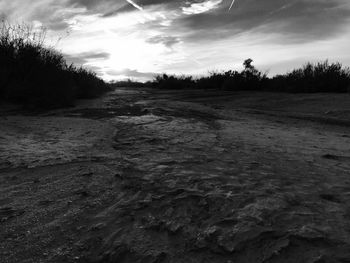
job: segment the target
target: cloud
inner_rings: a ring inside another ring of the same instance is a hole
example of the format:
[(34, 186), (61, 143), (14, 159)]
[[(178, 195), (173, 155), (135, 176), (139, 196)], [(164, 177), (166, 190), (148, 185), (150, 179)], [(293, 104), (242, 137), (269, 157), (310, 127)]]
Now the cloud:
[(125, 0), (117, 0), (119, 1), (111, 0), (68, 0), (66, 6), (75, 6), (82, 7), (86, 8), (87, 11), (91, 11), (95, 13), (99, 13), (108, 10), (120, 8), (126, 4)]
[(149, 72), (139, 72), (138, 70), (132, 69), (125, 69), (121, 70), (110, 70), (106, 71), (107, 74), (114, 77), (115, 78), (121, 79), (130, 78), (134, 78), (140, 80), (149, 80), (153, 78), (157, 75), (157, 73)]
[(190, 3), (190, 5), (186, 7), (182, 7), (182, 12), (187, 15), (190, 15), (204, 13), (216, 8), (222, 3), (222, 0), (209, 0), (198, 3)]
[(190, 33), (186, 34), (189, 40), (205, 40), (223, 38), (229, 38), (235, 35), (253, 30), (261, 30), (267, 34), (281, 34), (281, 38), (285, 39), (289, 41), (294, 38), (294, 41), (310, 41), (329, 37), (342, 31), (342, 27), (346, 26), (350, 17), (350, 9), (343, 6), (343, 2), (335, 0), (267, 0), (263, 1), (257, 0), (236, 0), (235, 7), (229, 13), (224, 6), (212, 12), (202, 13), (179, 18), (173, 22), (174, 26)]
[(126, 0), (127, 2), (137, 9), (142, 11), (144, 9), (142, 7), (133, 1), (131, 0)]
[(157, 35), (157, 36), (152, 37), (146, 40), (147, 43), (156, 44), (162, 44), (167, 47), (170, 48), (174, 46), (176, 44), (180, 42), (180, 39), (176, 37), (170, 36)]
[[(69, 61), (90, 66), (107, 76), (109, 73), (128, 74), (138, 77), (145, 77), (153, 72), (188, 73), (205, 72), (210, 69), (240, 66), (243, 58), (253, 57), (258, 65), (290, 65), (296, 61), (318, 58), (339, 58), (343, 62), (350, 61), (347, 48), (350, 44), (350, 4), (349, 0), (235, 0), (232, 9), (229, 11), (232, 0), (81, 0), (0, 0), (0, 17), (13, 21), (28, 21), (34, 24), (42, 24), (48, 28), (48, 37), (54, 39), (60, 36), (64, 36), (57, 47), (66, 54)], [(274, 60), (286, 60), (294, 62), (282, 63)]]
[(72, 63), (78, 65), (83, 65), (89, 63), (94, 62), (98, 60), (105, 60), (110, 58), (110, 54), (106, 52), (100, 51), (93, 51), (89, 52), (85, 52), (72, 55), (66, 54), (65, 53), (65, 57), (68, 63)]
[(229, 12), (233, 6), (235, 2), (235, 0), (232, 0), (231, 5), (230, 3)]
[(175, 0), (171, 1), (163, 0), (117, 0), (119, 1), (113, 0), (99, 0), (101, 1), (93, 0), (69, 0), (72, 5), (84, 6), (87, 10), (96, 12), (102, 14), (102, 17), (107, 17), (117, 15), (123, 13), (135, 11), (135, 8), (140, 10), (146, 8), (154, 6), (161, 6), (167, 9), (170, 8), (178, 8), (183, 1), (184, 0)]

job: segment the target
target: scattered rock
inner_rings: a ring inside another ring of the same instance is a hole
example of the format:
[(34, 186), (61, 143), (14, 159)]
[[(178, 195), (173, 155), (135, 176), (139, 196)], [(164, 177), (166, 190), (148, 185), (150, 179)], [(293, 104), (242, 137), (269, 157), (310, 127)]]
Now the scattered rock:
[(113, 175), (115, 176), (113, 177), (120, 179), (124, 178), (123, 177), (121, 173), (117, 173)]
[(98, 223), (90, 227), (89, 231), (94, 231), (99, 230), (105, 227), (107, 225), (104, 223)]
[(93, 175), (93, 172), (86, 172), (78, 175), (84, 177), (89, 177)]
[(325, 200), (337, 203), (340, 203), (341, 202), (338, 197), (332, 194), (328, 194), (324, 193), (326, 194), (320, 194), (320, 197)]
[(333, 160), (339, 160), (339, 156), (334, 155), (330, 154), (326, 154), (322, 155), (322, 158)]
[(88, 197), (89, 195), (89, 193), (85, 190), (79, 190), (75, 192), (77, 193), (76, 194), (81, 196), (82, 197)]
[(52, 200), (42, 200), (37, 203), (42, 206), (46, 206), (51, 204), (55, 202)]
[(10, 219), (23, 214), (24, 212), (24, 210), (16, 209), (12, 207), (4, 207), (0, 208), (0, 222), (4, 222)]

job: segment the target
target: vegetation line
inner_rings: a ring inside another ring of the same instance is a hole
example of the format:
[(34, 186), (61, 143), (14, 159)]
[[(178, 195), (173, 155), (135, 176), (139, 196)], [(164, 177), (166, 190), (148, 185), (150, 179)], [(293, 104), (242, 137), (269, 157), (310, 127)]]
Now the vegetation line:
[(44, 45), (45, 35), (45, 30), (37, 32), (27, 25), (11, 25), (3, 22), (0, 27), (0, 101), (8, 101), (32, 107), (49, 108), (53, 108), (73, 105), (75, 100), (83, 98), (94, 98), (109, 90), (110, 86), (101, 79), (93, 72), (81, 67), (77, 67), (72, 64), (68, 65), (62, 54), (54, 49)]
[(240, 72), (233, 70), (221, 72), (212, 72), (208, 76), (197, 78), (191, 76), (161, 75), (156, 76), (153, 81), (145, 83), (129, 81), (116, 82), (112, 85), (107, 84), (93, 72), (81, 67), (77, 67), (72, 64), (68, 65), (62, 54), (54, 49), (44, 45), (46, 34), (45, 30), (38, 32), (26, 25), (11, 25), (4, 22), (0, 25), (0, 101), (8, 101), (36, 108), (53, 108), (71, 106), (77, 99), (88, 98), (94, 98), (109, 90), (113, 87), (144, 86), (163, 89), (211, 89), (236, 91), (241, 90), (287, 92), (350, 92), (350, 69), (338, 63), (320, 62), (315, 64), (309, 63), (288, 73), (270, 78), (252, 65), (253, 59), (244, 60), (244, 69)]
[(350, 92), (350, 68), (344, 67), (339, 63), (330, 63), (327, 61), (316, 63), (317, 64), (308, 63), (301, 68), (297, 69), (285, 74), (275, 76), (271, 78), (255, 68), (252, 64), (253, 59), (248, 59), (243, 62), (244, 70), (240, 72), (231, 70), (224, 72), (211, 72), (209, 76), (197, 78), (190, 76), (183, 76), (169, 75), (165, 74), (156, 76), (153, 81), (143, 83), (131, 81), (131, 80), (113, 83), (116, 86), (132, 86), (136, 87), (143, 86), (166, 89), (210, 89), (240, 91), (244, 90), (257, 91), (290, 92), (299, 93), (332, 92), (342, 93), (345, 92)]

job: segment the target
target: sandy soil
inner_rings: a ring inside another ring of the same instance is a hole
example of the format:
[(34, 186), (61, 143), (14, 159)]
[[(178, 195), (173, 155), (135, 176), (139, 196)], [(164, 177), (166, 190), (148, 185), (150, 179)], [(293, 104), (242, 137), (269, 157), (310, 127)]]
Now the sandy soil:
[(3, 107), (0, 111), (0, 262), (247, 262), (306, 262), (310, 263), (333, 262), (350, 262), (350, 94), (314, 94), (234, 93), (210, 91), (157, 91), (145, 89), (119, 89), (98, 100), (81, 102), (77, 107), (43, 113), (29, 113), (13, 108)]

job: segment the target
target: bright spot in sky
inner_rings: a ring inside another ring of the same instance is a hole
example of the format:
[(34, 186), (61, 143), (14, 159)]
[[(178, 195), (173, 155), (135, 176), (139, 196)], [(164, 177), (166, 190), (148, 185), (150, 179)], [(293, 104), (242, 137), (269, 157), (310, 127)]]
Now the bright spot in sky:
[[(243, 0), (239, 1), (231, 0), (90, 0), (0, 0), (0, 20), (5, 19), (11, 22), (29, 22), (36, 28), (42, 25), (48, 27), (48, 43), (63, 52), (70, 61), (90, 67), (107, 80), (129, 77), (142, 80), (150, 79), (155, 73), (186, 74), (205, 74), (211, 70), (242, 69), (242, 61), (252, 57), (255, 66), (262, 70), (269, 70), (270, 74), (282, 73), (299, 66), (308, 61), (314, 62), (321, 60), (339, 61), (346, 65), (350, 65), (350, 54), (348, 50), (350, 43), (350, 0)], [(61, 36), (61, 41), (55, 44)]]

